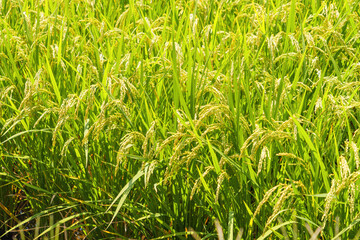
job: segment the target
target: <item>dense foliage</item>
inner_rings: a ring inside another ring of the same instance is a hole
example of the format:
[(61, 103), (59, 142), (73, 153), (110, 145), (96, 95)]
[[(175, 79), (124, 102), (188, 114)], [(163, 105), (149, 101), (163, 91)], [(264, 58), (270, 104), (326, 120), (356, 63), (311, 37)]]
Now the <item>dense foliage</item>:
[(283, 239), (316, 239), (359, 238), (359, 185), (360, 103), (359, 2), (351, 0), (324, 1), (314, 0), (217, 0), (163, 0), (121, 1), (109, 0), (0, 0), (0, 229), (19, 232), (20, 239), (49, 238), (66, 239), (112, 239), (221, 238), (222, 232), (227, 239)]

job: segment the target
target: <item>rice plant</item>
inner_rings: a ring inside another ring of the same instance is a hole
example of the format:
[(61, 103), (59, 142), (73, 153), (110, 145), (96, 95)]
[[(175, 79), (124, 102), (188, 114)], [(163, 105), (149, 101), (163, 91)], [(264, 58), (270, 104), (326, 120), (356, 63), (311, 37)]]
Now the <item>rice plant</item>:
[(8, 236), (20, 239), (230, 239), (359, 239), (360, 130), (360, 51), (360, 1), (350, 0), (325, 1), (315, 0), (178, 0), (160, 1), (148, 0), (84, 0), (0, 0), (0, 239)]

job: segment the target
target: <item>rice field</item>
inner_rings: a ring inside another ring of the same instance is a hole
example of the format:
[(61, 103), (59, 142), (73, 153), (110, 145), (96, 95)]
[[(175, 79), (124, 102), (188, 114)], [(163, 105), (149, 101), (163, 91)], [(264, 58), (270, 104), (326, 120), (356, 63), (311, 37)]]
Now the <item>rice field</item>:
[(0, 0), (0, 240), (6, 236), (18, 239), (226, 239), (294, 239), (360, 239), (360, 207), (359, 203), (360, 165), (359, 151), (360, 141), (360, 2), (353, 0), (320, 1), (316, 0), (119, 0)]

